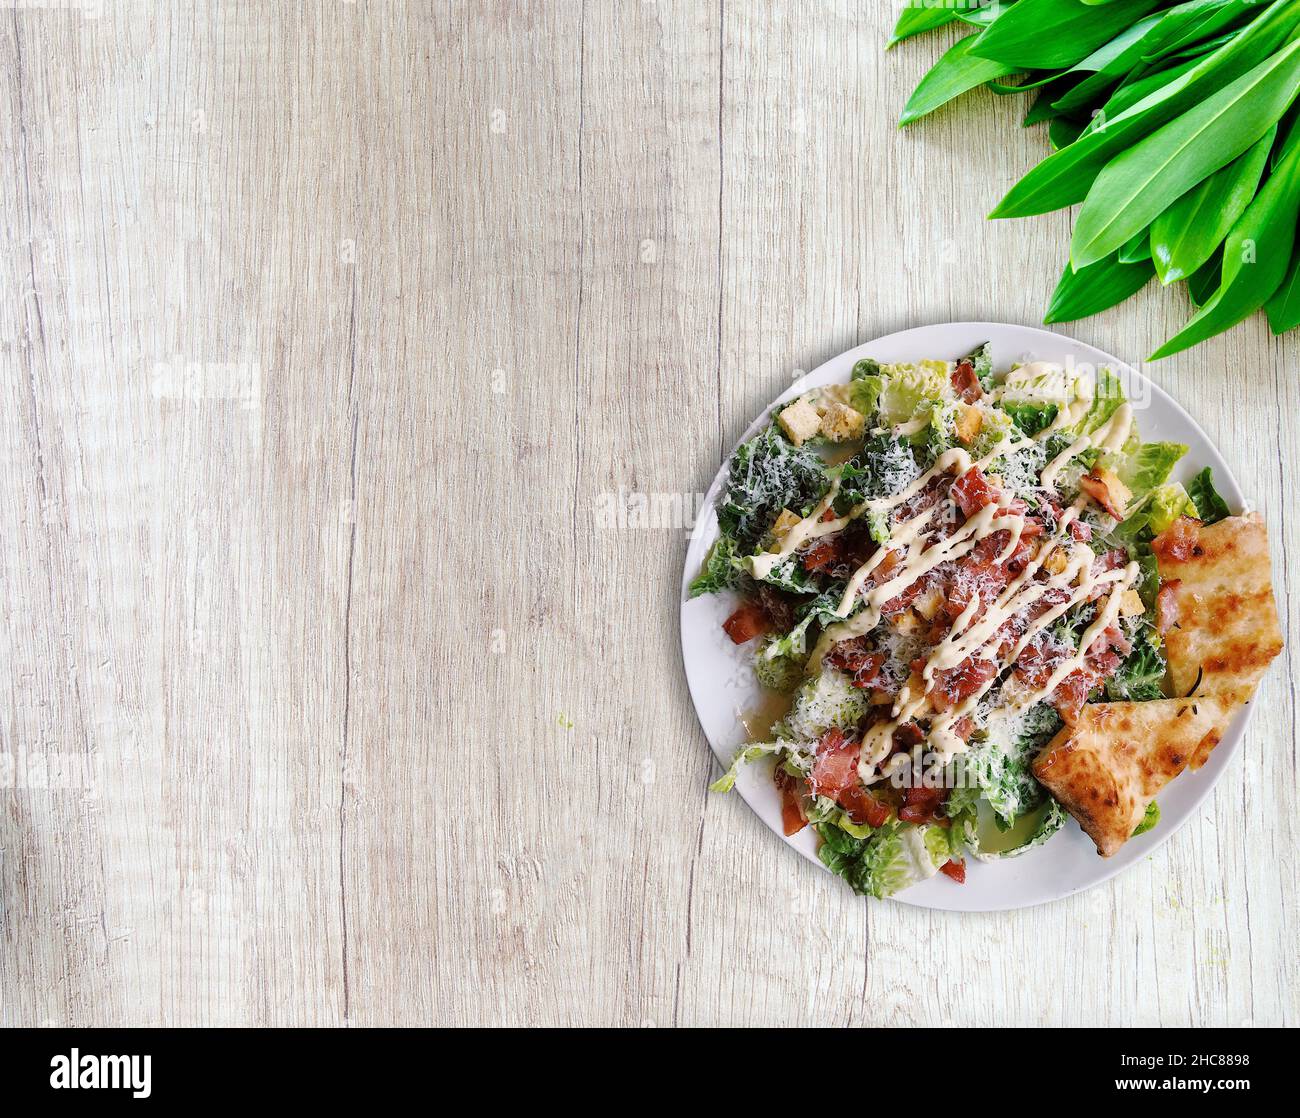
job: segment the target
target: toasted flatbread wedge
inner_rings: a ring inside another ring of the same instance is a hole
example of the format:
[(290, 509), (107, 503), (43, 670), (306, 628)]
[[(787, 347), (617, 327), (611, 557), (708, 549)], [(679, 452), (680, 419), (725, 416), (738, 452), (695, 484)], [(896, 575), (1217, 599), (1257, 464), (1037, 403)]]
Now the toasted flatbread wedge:
[(1164, 558), (1159, 562), (1162, 581), (1177, 580), (1178, 624), (1165, 634), (1170, 681), (1175, 694), (1217, 695), (1248, 702), (1269, 663), (1283, 647), (1272, 587), (1267, 534), (1263, 519), (1255, 512), (1201, 528), (1194, 553), (1186, 560)]
[(1079, 822), (1104, 858), (1113, 855), (1130, 837), (1158, 792), (1190, 763), (1202, 763), (1219, 740), (1234, 706), (1230, 700), (1212, 695), (1204, 698), (1087, 704), (1074, 724), (1063, 729), (1046, 745), (1033, 764), (1034, 775)]

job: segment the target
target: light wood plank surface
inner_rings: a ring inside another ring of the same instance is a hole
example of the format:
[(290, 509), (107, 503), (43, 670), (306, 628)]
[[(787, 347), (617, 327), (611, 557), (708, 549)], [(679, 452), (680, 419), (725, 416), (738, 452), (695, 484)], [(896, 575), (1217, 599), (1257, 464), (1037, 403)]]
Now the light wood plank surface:
[[(964, 319), (1037, 322), (1064, 260), (1071, 215), (988, 224), (990, 205), (1045, 149), (1043, 132), (1017, 128), (1023, 102), (979, 92), (904, 133), (893, 126), (903, 99), (952, 34), (881, 50), (894, 10), (885, 0), (492, 3), (89, 1), (0, 8), (2, 523), (0, 673), (0, 1021), (8, 1025), (753, 1024), (1176, 1025), (1297, 1023), (1297, 913), (1294, 551), (1299, 349), (1259, 321), (1147, 370), (1204, 424), (1269, 522), (1288, 649), (1265, 681), (1242, 756), (1194, 820), (1144, 864), (1081, 897), (1018, 913), (961, 916), (865, 902), (787, 851), (736, 798), (706, 794), (714, 763), (694, 718), (679, 659), (677, 596), (689, 511), (740, 432), (793, 377), (857, 343), (914, 324)], [(1185, 319), (1182, 294), (1150, 290), (1067, 331), (1135, 362)]]

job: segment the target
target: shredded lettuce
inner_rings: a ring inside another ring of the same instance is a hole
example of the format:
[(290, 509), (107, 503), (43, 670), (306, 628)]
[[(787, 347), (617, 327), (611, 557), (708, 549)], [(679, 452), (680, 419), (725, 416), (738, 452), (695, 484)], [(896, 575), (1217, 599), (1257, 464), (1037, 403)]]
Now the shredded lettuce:
[(740, 769), (764, 756), (780, 752), (788, 747), (787, 743), (776, 742), (772, 743), (763, 743), (743, 747), (735, 754), (729, 767), (721, 777), (710, 785), (710, 791), (722, 793), (728, 792), (733, 788)]
[(809, 447), (794, 447), (775, 426), (770, 426), (752, 439), (739, 447), (731, 459), (727, 486), (718, 504), (718, 519), (722, 533), (734, 539), (739, 554), (750, 554), (768, 532), (782, 509), (787, 508), (800, 515), (807, 515), (824, 495), (830, 483), (821, 460)]

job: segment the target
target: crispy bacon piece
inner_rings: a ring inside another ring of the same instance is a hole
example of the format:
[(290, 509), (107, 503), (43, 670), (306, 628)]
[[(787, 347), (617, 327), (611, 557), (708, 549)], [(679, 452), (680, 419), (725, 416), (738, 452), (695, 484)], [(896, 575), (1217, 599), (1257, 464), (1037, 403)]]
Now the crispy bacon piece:
[[(1091, 570), (1094, 577), (1125, 566), (1129, 562), (1127, 553), (1122, 549), (1114, 548), (1100, 554), (1094, 559)], [(1109, 594), (1113, 589), (1113, 585), (1109, 583), (1100, 583), (1095, 585), (1090, 593), (1088, 600), (1093, 601)]]
[(917, 580), (897, 595), (881, 605), (880, 610), (884, 616), (891, 617), (901, 613), (908, 608), (920, 597), (924, 590), (924, 580)]
[(1091, 666), (1111, 648), (1118, 650), (1122, 655), (1127, 655), (1132, 649), (1132, 645), (1117, 626), (1113, 625), (1105, 629), (1090, 646), (1086, 654), (1086, 658)]
[(988, 480), (977, 467), (972, 467), (952, 484), (949, 495), (967, 518), (975, 514), (979, 509), (997, 500), (999, 492)]
[(881, 826), (888, 821), (890, 814), (889, 806), (881, 802), (860, 784), (855, 783), (842, 791), (839, 795), (839, 802), (854, 823), (861, 825), (866, 825), (876, 828)]
[(909, 749), (925, 740), (925, 733), (915, 721), (909, 721), (898, 726), (893, 732), (892, 741), (894, 750)]
[(775, 783), (781, 795), (783, 830), (787, 837), (798, 833), (807, 823), (807, 817), (804, 809), (798, 780), (785, 771), (782, 767), (778, 766), (775, 772)]
[(1068, 531), (1072, 538), (1079, 542), (1087, 542), (1091, 540), (1092, 534), (1092, 526), (1077, 519), (1075, 519), (1068, 525)]
[(945, 711), (959, 704), (983, 687), (997, 672), (997, 666), (992, 660), (970, 657), (952, 669), (936, 672), (930, 690), (930, 701), (937, 711)]
[(844, 789), (857, 782), (857, 763), (861, 747), (859, 742), (848, 740), (843, 730), (832, 728), (826, 732), (816, 747), (814, 764), (809, 778), (812, 794), (836, 798)]
[(837, 535), (823, 538), (817, 541), (802, 556), (802, 565), (808, 572), (820, 572), (836, 565), (841, 560), (839, 535)]
[(1182, 562), (1192, 558), (1197, 552), (1201, 522), (1193, 517), (1180, 516), (1169, 528), (1154, 539), (1152, 547), (1158, 559), (1168, 559)]
[(1128, 561), (1128, 554), (1121, 548), (1112, 548), (1098, 555), (1094, 560), (1092, 568), (1093, 575), (1097, 575), (1124, 567)]
[(1054, 691), (1050, 701), (1057, 711), (1066, 722), (1072, 723), (1082, 709), (1095, 683), (1092, 673), (1084, 669), (1078, 669), (1065, 678)]
[(963, 360), (959, 362), (951, 375), (951, 382), (956, 394), (963, 402), (971, 404), (980, 399), (983, 394), (974, 366), (971, 362)]
[(964, 861), (950, 860), (940, 867), (940, 872), (954, 881), (959, 884), (964, 884), (966, 872)]
[(1039, 641), (1028, 645), (1019, 655), (1014, 672), (1017, 677), (1022, 680), (1032, 689), (1036, 690), (1044, 687), (1055, 671), (1073, 652), (1064, 644), (1046, 644)]
[(1084, 492), (1109, 515), (1117, 520), (1124, 520), (1124, 512), (1122, 495), (1115, 492), (1114, 488), (1102, 471), (1095, 466), (1089, 473), (1080, 478), (1080, 489)]
[(864, 636), (841, 641), (834, 645), (825, 657), (825, 664), (851, 674), (856, 673), (869, 663), (875, 654), (867, 643)]
[(1181, 586), (1181, 580), (1175, 579), (1163, 582), (1156, 598), (1157, 631), (1162, 636), (1171, 629), (1178, 625), (1179, 614), (1178, 591)]
[(839, 642), (825, 657), (825, 663), (850, 675), (853, 686), (862, 689), (874, 686), (879, 679), (879, 673), (887, 658), (885, 653), (872, 650), (864, 636)]
[(894, 515), (895, 523), (903, 523), (909, 521), (937, 504), (949, 487), (948, 475), (939, 475), (934, 478), (918, 493), (899, 505)]
[(734, 644), (742, 644), (767, 631), (767, 618), (761, 606), (751, 601), (746, 601), (723, 622), (722, 627)]
[(947, 822), (937, 814), (948, 795), (948, 789), (943, 787), (930, 788), (923, 787), (908, 787), (904, 789), (904, 803), (898, 812), (898, 818), (903, 821), (916, 823)]

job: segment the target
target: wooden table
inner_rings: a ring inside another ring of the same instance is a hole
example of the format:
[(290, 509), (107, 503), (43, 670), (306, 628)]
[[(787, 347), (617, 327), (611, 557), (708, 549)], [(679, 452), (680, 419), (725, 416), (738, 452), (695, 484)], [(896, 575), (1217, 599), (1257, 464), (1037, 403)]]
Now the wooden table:
[[(967, 318), (1036, 323), (1065, 259), (1069, 214), (993, 225), (982, 215), (1046, 147), (1043, 131), (1017, 129), (1024, 102), (981, 92), (902, 133), (893, 120), (946, 35), (881, 51), (894, 6), (877, 0), (782, 3), (500, 2), (112, 3), (6, 9), (0, 23), (3, 411), (3, 699), (0, 834), (0, 1019), (6, 1024), (1063, 1024), (1296, 1024), (1297, 1008), (1295, 609), (1287, 594), (1300, 520), (1288, 507), (1300, 412), (1296, 340), (1273, 340), (1262, 319), (1147, 371), (1202, 421), (1269, 522), (1289, 649), (1264, 682), (1242, 756), (1192, 823), (1140, 867), (1075, 899), (1009, 915), (958, 916), (863, 900), (780, 846), (739, 799), (706, 794), (714, 763), (694, 717), (679, 661), (677, 600), (689, 513), (733, 441), (792, 377), (856, 343), (910, 325)], [(1188, 316), (1182, 292), (1151, 290), (1068, 331), (1136, 362)]]

